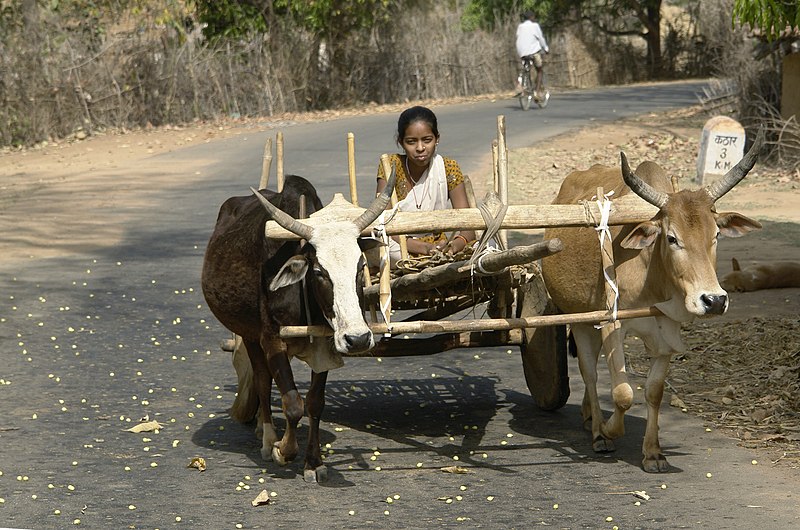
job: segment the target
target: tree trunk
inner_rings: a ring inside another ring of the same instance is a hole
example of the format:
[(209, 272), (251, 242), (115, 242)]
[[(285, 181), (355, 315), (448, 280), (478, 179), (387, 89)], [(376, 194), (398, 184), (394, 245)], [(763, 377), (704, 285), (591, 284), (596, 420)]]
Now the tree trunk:
[(646, 41), (648, 50), (647, 57), (647, 61), (650, 77), (655, 78), (661, 77), (663, 73), (663, 62), (661, 46), (660, 15), (662, 0), (648, 0), (641, 2), (629, 0), (628, 3), (635, 11), (637, 16), (644, 27), (643, 37)]
[(647, 22), (645, 22), (648, 32), (646, 37), (648, 49), (648, 60), (651, 71), (651, 77), (658, 78), (663, 75), (663, 66), (661, 44), (660, 19), (660, 14), (661, 0), (649, 2), (647, 8)]

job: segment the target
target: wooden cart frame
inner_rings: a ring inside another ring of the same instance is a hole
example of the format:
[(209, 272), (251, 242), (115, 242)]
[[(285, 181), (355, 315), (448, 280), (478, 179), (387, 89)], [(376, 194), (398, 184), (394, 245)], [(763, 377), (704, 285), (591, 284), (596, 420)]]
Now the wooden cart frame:
[[(610, 236), (599, 239), (607, 283), (607, 310), (573, 314), (559, 314), (549, 299), (537, 261), (562, 250), (561, 241), (551, 240), (485, 255), (480, 262), (480, 270), (465, 261), (448, 263), (391, 279), (388, 260), (384, 258), (379, 283), (373, 284), (369, 279), (365, 288), (365, 301), (373, 307), (372, 332), (384, 337), (373, 350), (362, 355), (377, 357), (427, 355), (458, 348), (516, 346), (520, 348), (526, 383), (538, 406), (549, 411), (564, 406), (569, 396), (566, 326), (572, 323), (596, 323), (602, 325), (604, 341), (619, 324), (620, 319), (661, 315), (655, 307), (616, 311), (614, 287), (615, 278)], [(572, 205), (508, 205), (507, 160), (504, 116), (497, 116), (497, 139), (492, 143), (494, 184), (493, 217), (504, 211), (497, 236), (505, 247), (507, 229), (533, 229), (559, 226), (594, 227), (600, 232), (612, 225), (633, 224), (651, 219), (656, 214), (656, 208), (632, 194), (613, 202), (604, 197), (602, 188), (597, 190), (598, 201)], [(468, 177), (466, 183), (471, 207), (466, 209), (426, 212), (397, 212), (381, 226), (386, 235), (463, 230), (487, 230), (487, 224), (475, 201)], [(347, 142), (351, 203), (338, 193), (329, 204), (303, 221), (307, 224), (325, 223), (333, 219), (354, 218), (364, 210), (359, 207), (356, 185), (354, 136), (350, 132)], [(329, 335), (332, 331), (324, 326), (284, 326), (279, 333), (282, 338)], [(445, 318), (487, 302), (488, 318), (445, 320)], [(279, 239), (298, 239), (295, 235), (269, 220), (265, 229), (267, 237)], [(265, 147), (260, 188), (268, 187), (272, 142), (270, 138)], [(283, 144), (282, 133), (277, 134), (277, 189), (281, 191), (283, 178), (282, 154)], [(416, 312), (400, 321), (392, 321), (392, 309)], [(624, 358), (612, 362), (624, 371)], [(407, 334), (429, 334), (421, 338), (406, 338)], [(383, 160), (385, 172), (390, 173), (385, 154)], [(374, 225), (361, 234), (368, 237), (372, 232)], [(375, 306), (380, 307), (383, 318), (379, 318)]]

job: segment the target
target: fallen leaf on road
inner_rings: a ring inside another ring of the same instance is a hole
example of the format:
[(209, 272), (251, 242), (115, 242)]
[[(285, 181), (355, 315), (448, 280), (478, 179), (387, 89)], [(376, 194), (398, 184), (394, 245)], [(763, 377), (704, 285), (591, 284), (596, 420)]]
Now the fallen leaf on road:
[(126, 431), (136, 433), (155, 431), (164, 427), (157, 421), (153, 420), (140, 423)]
[(204, 458), (200, 457), (193, 457), (187, 467), (188, 468), (193, 468), (197, 469), (202, 472), (206, 470), (206, 462)]
[(443, 472), (457, 474), (464, 474), (473, 473), (470, 470), (461, 466), (449, 466), (441, 468), (442, 473)]
[(272, 502), (267, 491), (268, 490), (262, 490), (255, 499), (252, 500), (251, 503), (254, 507), (270, 504)]

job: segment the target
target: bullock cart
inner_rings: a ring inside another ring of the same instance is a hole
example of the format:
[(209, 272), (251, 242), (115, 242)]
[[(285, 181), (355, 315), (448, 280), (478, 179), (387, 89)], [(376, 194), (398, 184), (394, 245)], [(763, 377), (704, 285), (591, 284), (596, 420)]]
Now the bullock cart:
[[(549, 300), (537, 261), (560, 251), (563, 245), (556, 239), (508, 248), (506, 230), (539, 229), (557, 226), (598, 228), (599, 235), (610, 225), (635, 224), (652, 218), (657, 210), (634, 195), (613, 201), (605, 199), (602, 188), (597, 190), (598, 201), (572, 205), (508, 205), (507, 166), (504, 119), (499, 115), (497, 137), (492, 146), (494, 165), (494, 189), (479, 205), (466, 179), (471, 208), (428, 212), (389, 212), (363, 231), (363, 237), (401, 236), (401, 248), (404, 252), (403, 236), (414, 233), (471, 230), (493, 237), (500, 249), (418, 267), (400, 274), (390, 270), (388, 259), (381, 259), (380, 273), (374, 280), (366, 273), (365, 301), (371, 308), (373, 334), (383, 337), (371, 351), (357, 355), (380, 357), (434, 354), (457, 348), (519, 347), (527, 385), (538, 406), (548, 411), (564, 406), (569, 396), (566, 327), (570, 323), (599, 323), (611, 332), (621, 319), (660, 315), (656, 308), (616, 310), (613, 290), (614, 268), (609, 237), (600, 238), (606, 277), (608, 310), (573, 314), (558, 314)], [(329, 204), (302, 221), (312, 227), (336, 220), (358, 217), (365, 209), (359, 207), (355, 181), (354, 144), (350, 133), (348, 143), (351, 203), (338, 193)], [(325, 326), (283, 326), (279, 332), (282, 339), (329, 336), (332, 331)], [(300, 238), (270, 220), (265, 227), (266, 237), (287, 240)], [(271, 139), (266, 150), (261, 185), (266, 188), (271, 157)], [(281, 186), (282, 168), (279, 160), (283, 143), (278, 135), (278, 190)], [(388, 160), (383, 155), (385, 174), (389, 174)]]

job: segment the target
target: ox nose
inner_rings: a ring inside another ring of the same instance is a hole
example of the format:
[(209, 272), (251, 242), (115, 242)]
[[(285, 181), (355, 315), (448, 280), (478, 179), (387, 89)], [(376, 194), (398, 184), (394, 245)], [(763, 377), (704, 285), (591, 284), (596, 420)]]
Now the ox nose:
[(372, 333), (369, 331), (359, 335), (349, 334), (345, 335), (345, 341), (349, 352), (357, 352), (364, 351), (370, 348), (372, 344)]
[(705, 294), (701, 296), (701, 300), (706, 310), (706, 314), (711, 314), (720, 315), (724, 313), (727, 306), (727, 295)]

